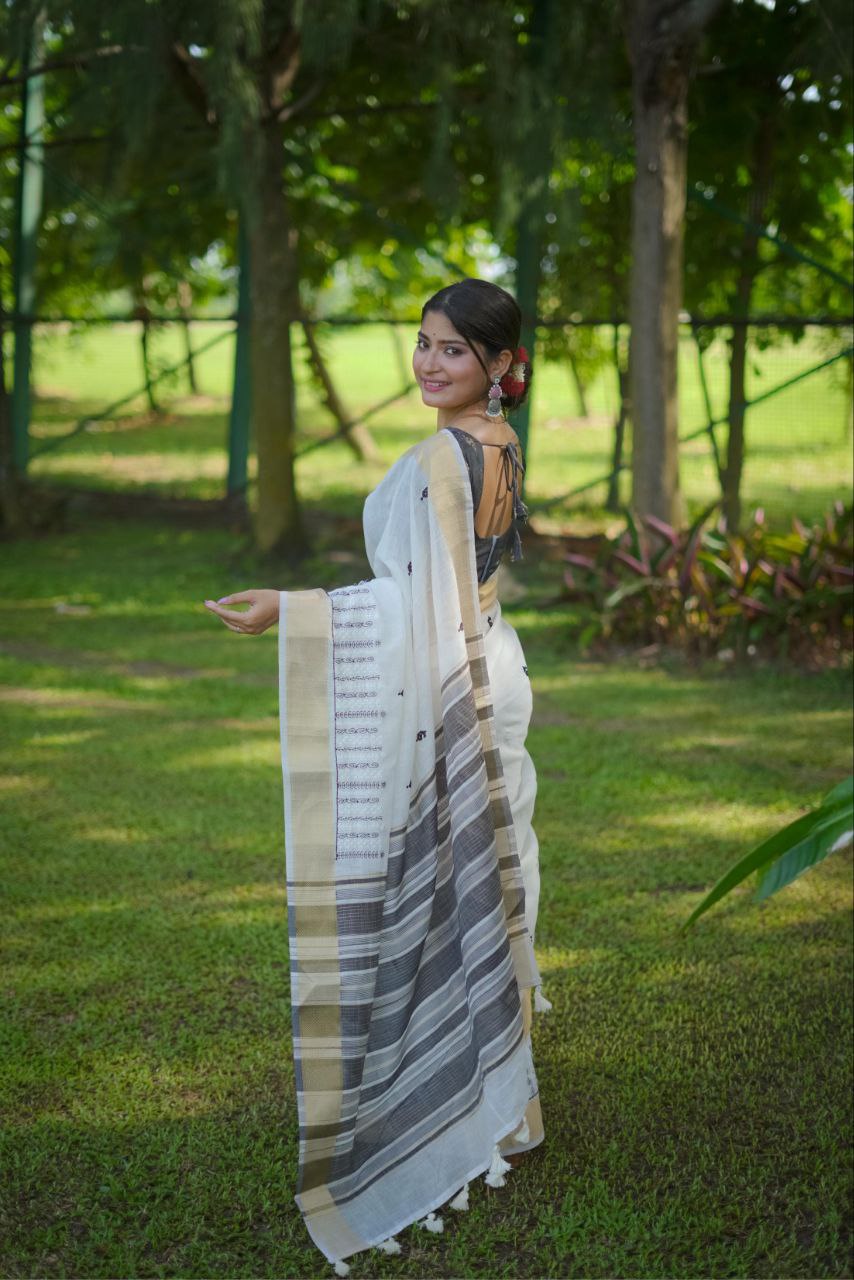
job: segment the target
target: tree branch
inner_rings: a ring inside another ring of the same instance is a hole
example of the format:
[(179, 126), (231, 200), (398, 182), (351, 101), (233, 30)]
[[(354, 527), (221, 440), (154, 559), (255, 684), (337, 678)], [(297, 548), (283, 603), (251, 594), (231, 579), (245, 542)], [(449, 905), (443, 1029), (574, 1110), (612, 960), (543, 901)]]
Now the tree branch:
[(18, 60), (17, 53), (9, 53), (0, 72), (0, 85), (6, 83), (9, 70), (14, 64)]
[(216, 114), (209, 99), (204, 83), (197, 70), (196, 61), (184, 45), (176, 41), (171, 44), (169, 62), (180, 88), (189, 103), (209, 126), (215, 127), (217, 123)]
[(270, 113), (266, 121), (285, 122), (300, 114), (305, 106), (315, 99), (325, 85), (325, 79), (319, 78), (298, 100), (288, 104), (284, 104)]
[(285, 96), (291, 87), (300, 66), (300, 35), (289, 25), (284, 30), (275, 49), (269, 55), (266, 67), (270, 77), (270, 89), (269, 106), (272, 117), (276, 117), (284, 105)]
[(654, 34), (656, 39), (669, 43), (680, 43), (686, 40), (695, 40), (702, 32), (717, 10), (721, 7), (723, 0), (679, 0), (663, 9), (654, 22)]
[[(116, 136), (112, 132), (99, 135), (72, 135), (49, 139), (38, 138), (38, 146), (44, 149), (109, 141)], [(20, 150), (20, 143), (16, 142), (0, 145), (0, 153)]]
[[(319, 112), (308, 112), (306, 119), (321, 119), (339, 116), (343, 119), (350, 118), (359, 118), (390, 113), (424, 110), (434, 110), (439, 105), (437, 101), (422, 102), (418, 101), (411, 102), (394, 102), (372, 106), (365, 105), (349, 108), (333, 108), (329, 111)], [(461, 99), (467, 106), (478, 105), (481, 98), (468, 100)]]
[[(140, 53), (145, 51), (144, 46), (135, 46), (113, 45), (57, 59), (52, 59), (31, 67), (27, 71), (13, 75), (0, 75), (0, 88), (23, 83), (29, 79), (47, 72), (56, 70), (80, 68), (100, 58), (114, 56), (129, 52)], [(11, 65), (11, 59), (6, 65)]]

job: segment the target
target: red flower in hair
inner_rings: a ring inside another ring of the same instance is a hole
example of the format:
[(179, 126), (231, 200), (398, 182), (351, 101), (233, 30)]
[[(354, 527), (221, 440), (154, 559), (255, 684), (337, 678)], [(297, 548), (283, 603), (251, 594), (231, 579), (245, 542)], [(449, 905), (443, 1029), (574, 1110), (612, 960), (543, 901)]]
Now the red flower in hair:
[(521, 396), (527, 387), (524, 379), (525, 371), (524, 365), (530, 362), (525, 347), (521, 346), (516, 351), (513, 365), (501, 379), (499, 384), (506, 395), (514, 397)]
[(520, 396), (524, 391), (526, 386), (525, 382), (512, 377), (510, 373), (506, 373), (501, 379), (499, 384), (503, 392), (510, 396)]

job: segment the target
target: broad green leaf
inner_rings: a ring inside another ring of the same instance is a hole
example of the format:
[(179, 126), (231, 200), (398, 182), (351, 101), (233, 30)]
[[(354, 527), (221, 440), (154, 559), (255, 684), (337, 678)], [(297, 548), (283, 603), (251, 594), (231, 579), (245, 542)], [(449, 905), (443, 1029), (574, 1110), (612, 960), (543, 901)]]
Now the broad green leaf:
[[(686, 928), (734, 887), (745, 880), (754, 872), (759, 872), (763, 886), (778, 860), (808, 842), (813, 833), (818, 837), (821, 829), (826, 828), (829, 836), (832, 828), (835, 833), (827, 842), (827, 848), (814, 862), (825, 856), (835, 842), (852, 823), (851, 813), (854, 806), (854, 778), (849, 778), (835, 786), (816, 809), (800, 817), (752, 849), (722, 876), (691, 914), (682, 928)], [(800, 857), (809, 855), (809, 850), (793, 857), (791, 866), (797, 866)], [(801, 872), (794, 871), (790, 879)]]
[(579, 646), (582, 650), (586, 650), (591, 642), (601, 630), (601, 628), (598, 622), (590, 622), (582, 631), (579, 636)]
[(675, 588), (675, 584), (667, 579), (649, 577), (641, 580), (637, 580), (622, 584), (604, 600), (604, 609), (611, 609), (626, 597), (648, 589), (654, 586), (659, 586)]
[(854, 775), (838, 783), (827, 795), (822, 802), (822, 807), (836, 806), (846, 801), (850, 804), (854, 804)]
[(698, 561), (708, 565), (718, 571), (719, 575), (727, 581), (734, 581), (735, 575), (731, 567), (717, 555), (708, 551), (701, 550), (697, 556)]
[(808, 836), (772, 862), (763, 874), (755, 895), (755, 900), (765, 899), (828, 856), (833, 848), (846, 834), (851, 836), (854, 819), (850, 810), (840, 813), (836, 811), (824, 822), (815, 826)]

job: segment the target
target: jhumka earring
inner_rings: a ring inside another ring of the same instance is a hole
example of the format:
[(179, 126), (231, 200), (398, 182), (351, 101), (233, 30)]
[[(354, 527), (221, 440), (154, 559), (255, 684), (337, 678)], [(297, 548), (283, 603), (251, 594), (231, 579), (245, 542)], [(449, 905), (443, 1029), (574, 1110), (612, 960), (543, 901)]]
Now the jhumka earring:
[(488, 393), (489, 402), (486, 411), (486, 415), (492, 418), (500, 417), (502, 413), (501, 397), (502, 395), (502, 390), (499, 384), (500, 380), (496, 374), (493, 378), (493, 383), (490, 387)]

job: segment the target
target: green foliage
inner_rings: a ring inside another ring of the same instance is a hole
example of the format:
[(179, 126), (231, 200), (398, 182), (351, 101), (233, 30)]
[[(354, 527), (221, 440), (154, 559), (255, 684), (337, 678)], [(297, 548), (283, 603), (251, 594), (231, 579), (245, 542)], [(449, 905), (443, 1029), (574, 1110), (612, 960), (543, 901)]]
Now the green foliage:
[(593, 553), (569, 552), (564, 579), (567, 598), (590, 606), (593, 616), (583, 630), (584, 642), (668, 643), (702, 655), (733, 646), (731, 656), (762, 651), (808, 660), (815, 651), (837, 651), (850, 642), (854, 591), (854, 509), (837, 501), (822, 523), (808, 528), (795, 517), (790, 532), (782, 535), (768, 531), (761, 507), (754, 511), (752, 523), (742, 535), (727, 532), (719, 519), (715, 528), (705, 527), (718, 502), (711, 505), (686, 530), (677, 530), (654, 516), (643, 516), (644, 538), (628, 510), (624, 530), (594, 540)]
[(754, 900), (759, 901), (768, 897), (820, 862), (831, 853), (850, 849), (854, 835), (854, 778), (849, 778), (833, 788), (815, 809), (792, 822), (754, 848), (725, 873), (693, 911), (682, 928), (688, 928), (701, 915), (749, 876), (756, 872), (757, 884)]
[[(383, 306), (472, 270), (472, 254), (449, 251), (448, 242), (483, 232), (503, 258), (498, 278), (511, 284), (516, 220), (532, 193), (524, 162), (532, 136), (548, 131), (554, 162), (547, 194), (540, 314), (626, 314), (632, 161), (626, 52), (612, 34), (617, 9), (610, 5), (547, 3), (550, 40), (535, 75), (529, 51), (536, 11), (544, 1), (446, 7), (418, 0), (336, 0), (335, 5), (244, 0), (231, 5), (104, 4), (89, 0), (74, 9), (48, 3), (50, 57), (113, 43), (123, 51), (47, 77), (49, 137), (91, 137), (92, 142), (49, 151), (46, 219), (39, 270), (41, 303), (67, 311), (92, 309), (94, 292), (146, 274), (189, 277), (210, 246), (221, 240), (232, 258), (234, 229), (227, 212), (243, 189), (252, 131), (271, 109), (264, 99), (290, 39), (299, 41), (298, 66), (280, 105), (284, 188), (299, 234), (297, 248), (306, 306), (325, 290), (350, 256), (361, 279), (367, 267)], [(848, 83), (826, 59), (830, 39), (818, 40), (814, 5), (765, 7), (751, 1), (722, 9), (706, 40), (708, 59), (692, 89), (691, 181), (744, 214), (752, 192), (750, 150), (759, 118), (774, 113), (776, 154), (766, 222), (844, 271), (850, 249), (850, 211), (839, 185), (847, 173)], [(689, 208), (688, 303), (721, 310), (730, 305), (744, 231), (741, 225), (695, 203)], [(831, 304), (814, 271), (800, 271), (768, 245), (763, 250), (763, 302), (821, 310)], [(555, 331), (542, 346), (545, 357), (563, 358), (569, 341), (580, 370), (590, 358), (598, 368), (607, 354), (582, 348), (579, 335)], [(10, 213), (15, 164), (0, 169), (0, 199)], [(0, 123), (4, 140), (13, 141), (18, 109), (12, 100)], [(11, 39), (26, 4), (3, 8)], [(187, 50), (189, 76), (178, 74), (174, 48)], [(198, 84), (210, 115), (202, 115), (187, 80)], [(836, 3), (827, 11), (836, 31), (841, 20)]]
[[(850, 198), (844, 193), (850, 181), (852, 78), (841, 49), (850, 47), (851, 7), (845, 2), (768, 5), (748, 0), (723, 6), (707, 32), (706, 59), (692, 86), (688, 181), (692, 197), (686, 211), (685, 301), (688, 309), (708, 313), (751, 310), (791, 315), (824, 313), (845, 314), (850, 310), (852, 238)], [(837, 274), (836, 280), (804, 259), (824, 264)], [(783, 249), (761, 233), (781, 238)]]
[[(45, 74), (46, 126), (43, 137), (47, 143), (73, 138), (71, 145), (47, 146), (44, 152), (44, 200), (36, 266), (38, 312), (84, 317), (110, 310), (129, 313), (143, 291), (152, 310), (175, 310), (178, 281), (188, 284), (198, 307), (230, 295), (229, 261), (220, 252), (231, 236), (227, 208), (216, 190), (216, 157), (212, 139), (180, 93), (163, 93), (163, 67), (145, 56), (144, 38), (155, 40), (155, 20), (132, 6), (121, 6), (109, 18), (116, 51), (105, 57), (87, 56), (79, 70), (62, 69)], [(95, 6), (80, 5), (72, 20), (51, 9), (44, 57), (62, 62), (80, 49), (110, 47), (108, 33), (97, 30)], [(17, 161), (0, 167), (0, 200), (11, 216), (0, 221), (0, 245), (11, 231)], [(0, 118), (0, 143), (14, 144), (19, 127), (20, 107), (16, 90)]]

